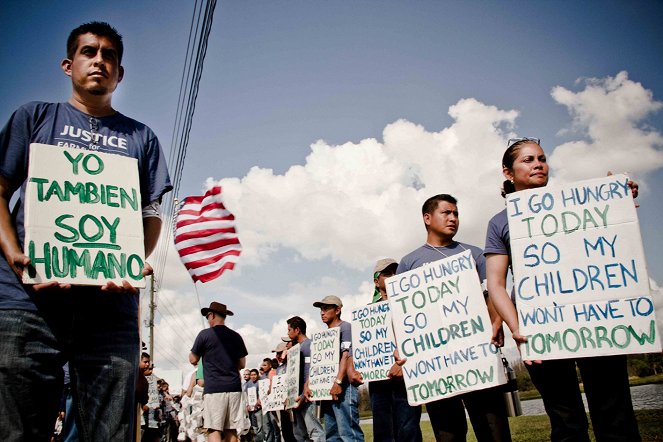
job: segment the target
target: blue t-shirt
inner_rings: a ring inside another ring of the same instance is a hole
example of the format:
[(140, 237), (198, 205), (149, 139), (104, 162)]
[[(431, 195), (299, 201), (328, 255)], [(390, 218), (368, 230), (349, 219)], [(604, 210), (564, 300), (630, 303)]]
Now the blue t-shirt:
[[(12, 211), (12, 220), (17, 232), (20, 245), (24, 240), (24, 205), (30, 143), (39, 143), (91, 150), (137, 158), (142, 207), (158, 200), (172, 189), (163, 152), (156, 136), (148, 126), (118, 113), (108, 117), (95, 118), (78, 110), (68, 103), (31, 102), (22, 106), (16, 110), (0, 133), (0, 174), (14, 186), (20, 189), (19, 199)], [(30, 286), (24, 286), (9, 266), (4, 256), (0, 252), (0, 309), (16, 309), (36, 311), (34, 293)], [(128, 313), (134, 313), (138, 310), (136, 297), (116, 296), (113, 300), (105, 303)], [(67, 292), (74, 294), (81, 291), (85, 292), (85, 299), (91, 299), (94, 304), (94, 296), (105, 298), (99, 288), (78, 286)]]
[(227, 392), (242, 392), (238, 361), (248, 354), (242, 337), (236, 332), (223, 325), (218, 325), (201, 331), (194, 342), (191, 352), (203, 358), (203, 365), (205, 378), (204, 394)]
[(454, 241), (450, 246), (440, 247), (434, 247), (426, 245), (420, 247), (402, 258), (397, 268), (397, 274), (403, 273), (410, 270), (420, 267), (431, 262), (436, 261), (470, 250), (476, 263), (478, 273), (480, 280), (485, 288), (486, 272), (486, 261), (482, 250), (475, 246)]
[(340, 340), (341, 358), (343, 352), (349, 352), (350, 355), (352, 355), (352, 339), (351, 324), (345, 321), (341, 321), (340, 326), (339, 324), (340, 330)]
[(311, 359), (311, 340), (308, 338), (300, 344), (300, 373), (299, 394), (302, 395), (304, 385), (309, 378)]
[(511, 259), (510, 236), (506, 208), (498, 213), (489, 221), (486, 237), (486, 244), (484, 250), (485, 255), (491, 254), (508, 255), (509, 257), (509, 264), (511, 264)]

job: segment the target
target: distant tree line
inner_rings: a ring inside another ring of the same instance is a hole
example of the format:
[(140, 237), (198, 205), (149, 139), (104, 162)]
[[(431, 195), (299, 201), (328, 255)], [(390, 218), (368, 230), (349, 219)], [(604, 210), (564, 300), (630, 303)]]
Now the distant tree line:
[[(630, 377), (643, 377), (661, 374), (663, 373), (663, 353), (654, 353), (650, 354), (628, 355), (628, 372)], [(525, 367), (522, 361), (518, 360), (511, 363), (517, 378), (519, 391), (526, 391), (535, 389), (528, 372)], [(579, 373), (578, 374), (578, 380), (582, 383)]]

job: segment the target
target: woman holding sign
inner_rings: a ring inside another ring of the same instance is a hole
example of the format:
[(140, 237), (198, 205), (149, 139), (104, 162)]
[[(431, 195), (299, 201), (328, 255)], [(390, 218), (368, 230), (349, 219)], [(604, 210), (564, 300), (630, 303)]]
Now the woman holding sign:
[[(551, 441), (589, 441), (587, 420), (576, 373), (576, 365), (581, 374), (588, 403), (596, 440), (640, 441), (640, 437), (631, 401), (625, 355), (538, 361), (525, 361), (532, 380), (542, 397), (551, 425)], [(509, 229), (506, 208), (493, 217), (489, 222), (484, 253), (487, 258), (487, 283), (489, 294), (496, 308), (509, 327), (518, 346), (527, 340), (520, 333), (516, 308), (506, 289), (507, 274), (512, 262)], [(530, 138), (509, 139), (508, 147), (503, 156), (502, 167), (505, 179), (502, 196), (517, 191), (547, 186), (549, 170), (545, 154), (538, 139)], [(629, 183), (634, 197), (637, 196), (637, 184)]]

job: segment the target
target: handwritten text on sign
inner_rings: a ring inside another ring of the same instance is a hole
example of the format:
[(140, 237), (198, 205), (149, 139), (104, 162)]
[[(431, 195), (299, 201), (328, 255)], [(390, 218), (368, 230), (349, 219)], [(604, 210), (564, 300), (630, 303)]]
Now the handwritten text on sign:
[(284, 410), (284, 405), (287, 395), (286, 374), (282, 374), (280, 375), (275, 375), (271, 380), (271, 390), (265, 398), (261, 400), (263, 415), (270, 411)]
[(364, 382), (387, 379), (389, 370), (394, 362), (393, 353), (396, 348), (391, 322), (390, 306), (388, 302), (379, 302), (355, 309), (351, 312), (352, 328), (352, 353), (355, 369), (361, 373)]
[(309, 387), (311, 391), (313, 401), (332, 399), (330, 391), (338, 374), (340, 358), (340, 327), (334, 327), (315, 333), (311, 339), (311, 363), (309, 377)]
[(525, 359), (552, 359), (615, 354), (657, 352), (661, 350), (660, 339), (656, 332), (653, 301), (651, 297), (638, 219), (626, 175), (616, 175), (564, 185), (527, 190), (508, 195), (507, 209), (512, 251), (515, 293), (521, 334), (528, 336), (528, 343), (521, 348)]
[(145, 282), (142, 273), (144, 258), (141, 197), (136, 159), (117, 155), (31, 143), (26, 197), (24, 250), (32, 262), (29, 271), (24, 273), (23, 282), (30, 284), (56, 280), (60, 282), (88, 285), (102, 285), (110, 280), (119, 283), (125, 279), (136, 287), (145, 287)]
[(389, 278), (386, 285), (392, 312), (394, 328), (400, 356), (409, 358), (403, 366), (403, 372), (409, 404), (416, 405), (506, 383), (503, 366), (496, 347), (491, 344), (492, 329), (474, 260), (469, 250)]
[(286, 410), (298, 406), (297, 399), (299, 395), (300, 367), (300, 363), (301, 349), (300, 344), (298, 344), (288, 349), (287, 354), (286, 381), (287, 392), (286, 399)]
[(248, 387), (246, 391), (247, 391), (247, 404), (249, 407), (250, 411), (254, 411), (257, 405), (258, 398), (258, 394), (257, 387), (253, 386), (255, 387)]

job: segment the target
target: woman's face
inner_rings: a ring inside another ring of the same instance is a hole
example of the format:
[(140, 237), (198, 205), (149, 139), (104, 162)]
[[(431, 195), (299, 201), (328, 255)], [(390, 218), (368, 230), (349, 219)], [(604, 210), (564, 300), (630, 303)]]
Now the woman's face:
[(544, 151), (538, 144), (532, 143), (526, 143), (517, 152), (517, 156), (514, 161), (511, 170), (505, 167), (503, 171), (504, 177), (513, 181), (516, 191), (546, 186), (548, 180), (548, 173), (549, 169)]

